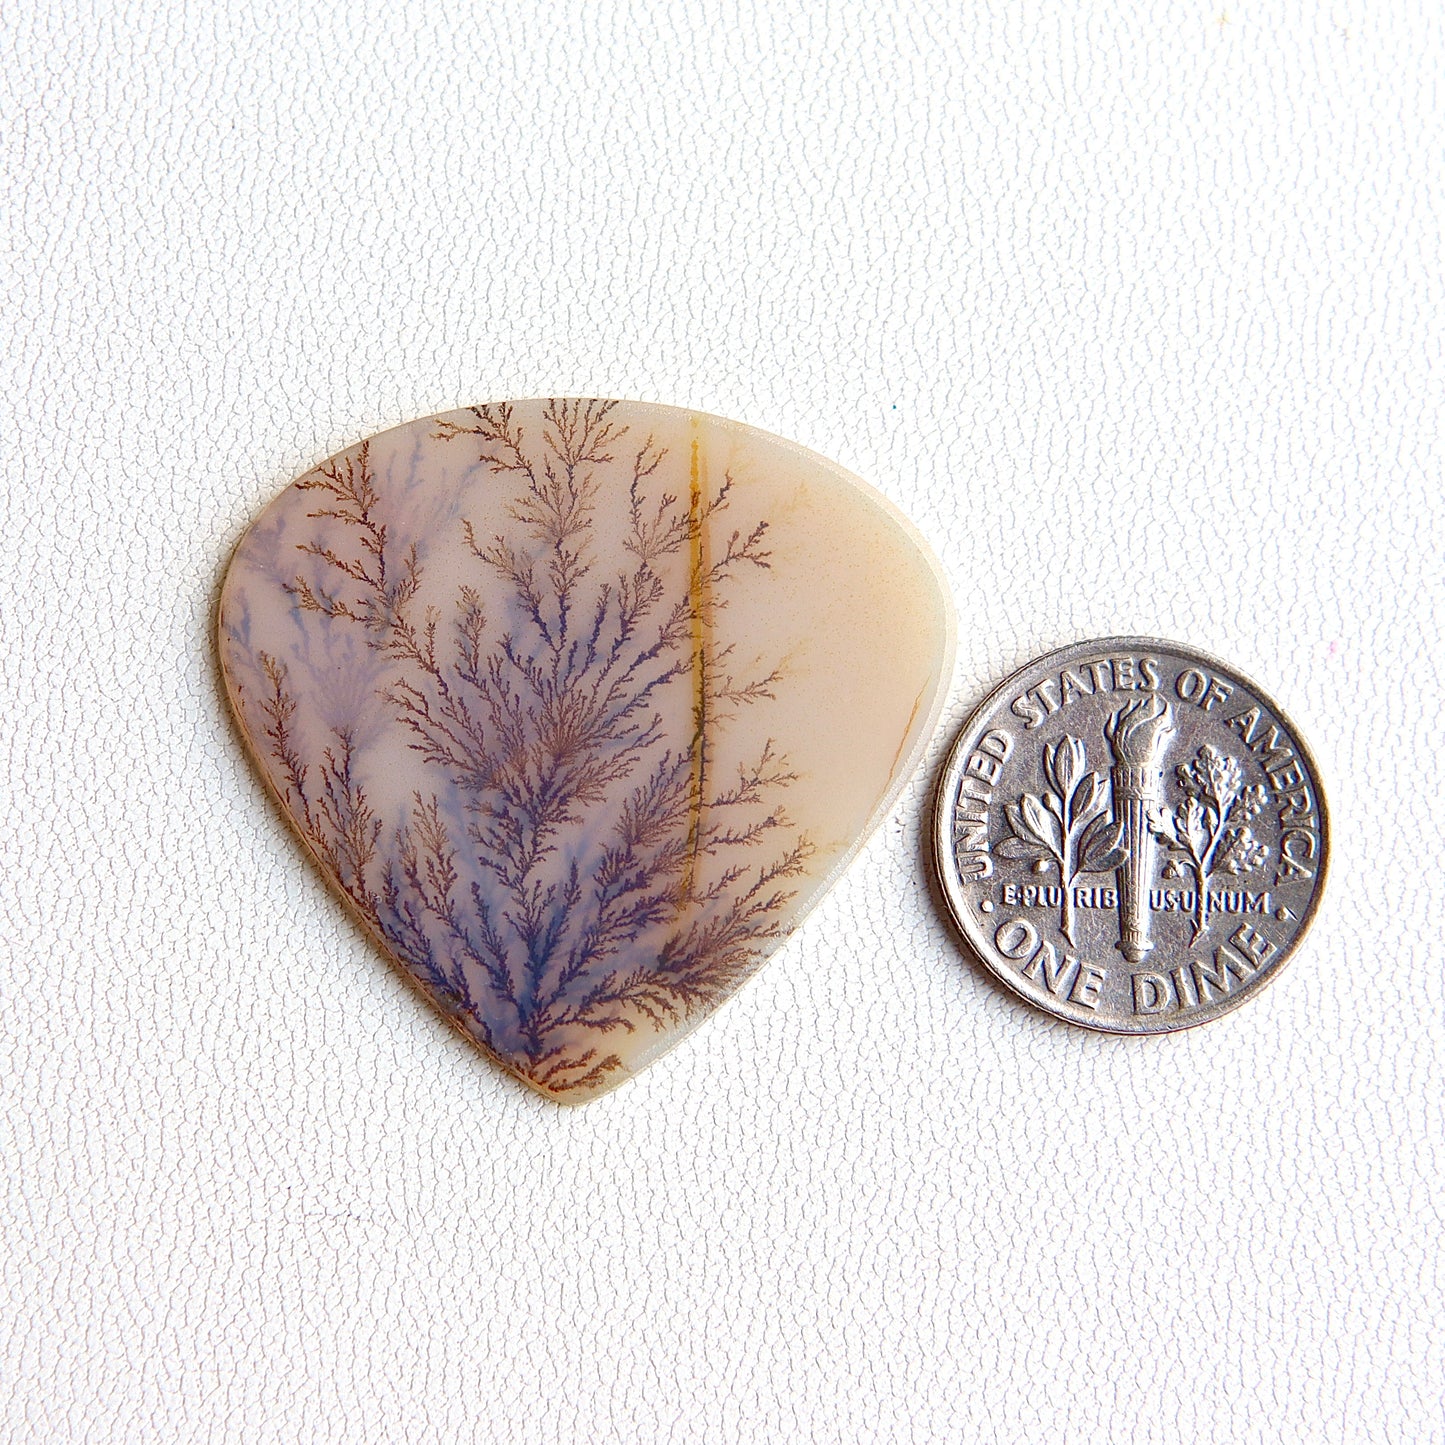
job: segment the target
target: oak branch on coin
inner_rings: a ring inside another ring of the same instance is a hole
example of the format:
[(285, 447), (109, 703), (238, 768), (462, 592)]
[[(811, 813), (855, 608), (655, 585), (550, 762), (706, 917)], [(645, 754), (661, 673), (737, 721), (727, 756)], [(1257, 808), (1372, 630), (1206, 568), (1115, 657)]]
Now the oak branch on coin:
[(1211, 912), (1209, 885), (1217, 870), (1238, 877), (1256, 870), (1269, 856), (1269, 848), (1257, 840), (1248, 824), (1265, 806), (1269, 791), (1260, 783), (1245, 785), (1241, 762), (1211, 745), (1201, 747), (1193, 761), (1176, 768), (1176, 777), (1186, 796), (1173, 810), (1155, 806), (1150, 813), (1150, 827), (1169, 847), (1174, 855), (1165, 866), (1165, 877), (1181, 876), (1187, 871), (1193, 877), (1195, 902), (1191, 944), (1197, 944), (1208, 927)]

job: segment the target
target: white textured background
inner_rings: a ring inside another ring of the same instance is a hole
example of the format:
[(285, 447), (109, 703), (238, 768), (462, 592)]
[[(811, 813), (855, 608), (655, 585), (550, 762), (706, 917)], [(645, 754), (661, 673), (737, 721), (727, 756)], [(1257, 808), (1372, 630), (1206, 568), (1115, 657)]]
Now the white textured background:
[[(4, 81), (0, 698), (6, 801), (0, 848), (0, 1432), (7, 1441), (953, 1442), (1418, 1441), (1445, 1439), (1445, 997), (1440, 620), (1445, 604), (1441, 434), (1445, 48), (1437, 5), (972, 5), (366, 4), (106, 5), (9, 0), (0, 29)], [(641, 1080), (577, 1112), (546, 1104), (507, 1080), (428, 1014), (342, 914), (268, 802), (227, 723), (209, 618), (228, 549), (270, 496), (314, 460), (381, 427), (481, 399), (555, 392), (631, 396), (710, 409), (795, 438), (870, 478), (912, 515), (946, 561), (964, 620), (955, 691), (928, 767), (847, 877), (756, 984)], [(945, 738), (984, 689), (1039, 650), (1116, 632), (1160, 633), (1218, 652), (1277, 694), (1321, 757), (1335, 813), (1333, 885), (1309, 942), (1273, 989), (1224, 1021), (1173, 1039), (1109, 1039), (1051, 1023), (996, 991), (960, 954), (925, 887), (920, 825)]]

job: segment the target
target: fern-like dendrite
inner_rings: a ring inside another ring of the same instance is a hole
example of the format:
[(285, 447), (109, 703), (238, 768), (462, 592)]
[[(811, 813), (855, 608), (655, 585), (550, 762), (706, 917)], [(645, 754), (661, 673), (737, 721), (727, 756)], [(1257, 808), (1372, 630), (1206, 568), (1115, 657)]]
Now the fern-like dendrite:
[[(438, 1003), (511, 1067), (550, 1092), (590, 1091), (624, 1065), (617, 1038), (672, 1027), (729, 992), (785, 926), (812, 848), (791, 824), (780, 801), (795, 775), (770, 741), (742, 764), (718, 746), (741, 712), (773, 701), (780, 671), (740, 672), (717, 626), (740, 576), (769, 568), (766, 521), (727, 529), (733, 481), (705, 486), (695, 453), (684, 468), (648, 438), (635, 443), (606, 402), (549, 402), (537, 435), (526, 435), (511, 406), (482, 407), (436, 424), (435, 437), (479, 462), (509, 499), (502, 524), (484, 528), (461, 515), (453, 523), (468, 569), (449, 606), (422, 604), (425, 539), (410, 538), (405, 511), (375, 479), (367, 445), (304, 478), (319, 528), (287, 588), (296, 609), (329, 631), (354, 635), (382, 670), (374, 700), (401, 733), (426, 783), (388, 824), (358, 778), (358, 730), (336, 726), (318, 755), (306, 757), (293, 728), (297, 704), (285, 664), (261, 657), (265, 690), (256, 704), (277, 785), (312, 845), (368, 919)], [(597, 521), (621, 508), (623, 545), (605, 557)]]

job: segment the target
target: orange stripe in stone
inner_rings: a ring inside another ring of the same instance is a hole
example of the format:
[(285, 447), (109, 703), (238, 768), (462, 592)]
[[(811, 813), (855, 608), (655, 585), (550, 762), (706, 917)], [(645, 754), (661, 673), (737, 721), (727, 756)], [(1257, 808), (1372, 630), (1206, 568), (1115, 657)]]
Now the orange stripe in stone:
[(700, 854), (707, 779), (706, 733), (709, 701), (707, 587), (706, 536), (706, 461), (698, 434), (699, 418), (692, 418), (689, 513), (689, 590), (692, 628), (693, 732), (691, 762), (688, 854), (679, 901), (684, 901), (693, 895)]

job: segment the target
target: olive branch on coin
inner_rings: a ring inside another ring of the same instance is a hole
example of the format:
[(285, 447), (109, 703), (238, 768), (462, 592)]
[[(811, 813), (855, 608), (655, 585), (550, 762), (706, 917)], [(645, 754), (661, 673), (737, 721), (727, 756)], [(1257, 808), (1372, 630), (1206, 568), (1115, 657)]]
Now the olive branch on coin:
[(1066, 734), (1053, 745), (1043, 745), (1043, 771), (1050, 788), (1041, 794), (1023, 793), (1016, 804), (1007, 804), (1003, 809), (1013, 835), (1001, 841), (996, 851), (1005, 858), (1031, 861), (1035, 872), (1043, 874), (1057, 867), (1061, 885), (1060, 929), (1070, 944), (1075, 944), (1074, 885), (1079, 873), (1112, 871), (1122, 865), (1126, 856), (1122, 843), (1122, 826), (1110, 816), (1108, 783), (1100, 772), (1088, 770), (1085, 742)]

